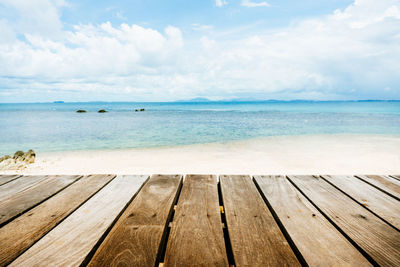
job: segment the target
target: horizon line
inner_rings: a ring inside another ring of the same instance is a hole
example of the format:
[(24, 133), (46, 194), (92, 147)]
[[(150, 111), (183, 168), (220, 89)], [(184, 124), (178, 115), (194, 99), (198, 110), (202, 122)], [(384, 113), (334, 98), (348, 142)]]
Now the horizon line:
[(62, 104), (85, 103), (195, 103), (226, 102), (399, 102), (400, 99), (363, 99), (341, 100), (322, 100), (300, 99), (287, 100), (273, 99), (265, 99), (243, 100), (237, 99), (227, 100), (228, 99), (222, 100), (198, 99), (190, 99), (186, 100), (162, 101), (104, 101), (100, 100), (96, 101), (65, 101), (57, 100), (59, 101), (27, 102), (0, 102), (0, 104)]

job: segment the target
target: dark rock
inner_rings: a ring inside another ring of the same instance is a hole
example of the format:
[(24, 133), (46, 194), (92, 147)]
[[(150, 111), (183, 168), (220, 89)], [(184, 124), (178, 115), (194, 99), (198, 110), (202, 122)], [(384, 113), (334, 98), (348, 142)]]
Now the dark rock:
[(75, 111), (78, 113), (86, 113), (88, 111), (84, 110), (80, 110), (82, 109)]
[(21, 170), (26, 169), (28, 164), (31, 164), (35, 162), (36, 153), (32, 150), (30, 150), (25, 153), (22, 151), (17, 151), (14, 155), (13, 157), (7, 155), (2, 157), (0, 157), (0, 170)]
[(146, 110), (143, 108), (140, 109), (141, 113), (142, 112)]
[(31, 149), (25, 153), (23, 157), (23, 161), (28, 164), (34, 163), (36, 155), (36, 153)]
[(34, 151), (32, 150), (30, 150), (25, 153), (23, 151), (19, 151), (15, 152), (14, 156), (13, 157), (15, 163), (20, 162), (24, 162), (28, 164), (34, 163), (36, 155)]
[(104, 113), (109, 112), (103, 109), (102, 109), (97, 112), (99, 113)]
[(2, 162), (3, 161), (11, 158), (12, 157), (8, 155), (4, 155), (6, 156), (0, 157), (0, 162)]
[(136, 109), (135, 108), (135, 112), (138, 112), (140, 110)]
[(18, 151), (14, 153), (13, 159), (15, 159), (15, 160), (24, 156), (25, 153), (22, 151)]

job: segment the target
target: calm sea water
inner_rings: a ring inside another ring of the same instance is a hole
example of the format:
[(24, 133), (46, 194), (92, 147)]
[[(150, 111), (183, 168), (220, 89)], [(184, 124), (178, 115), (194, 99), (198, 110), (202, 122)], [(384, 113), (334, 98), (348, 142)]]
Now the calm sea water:
[[(400, 135), (400, 101), (374, 101), (372, 102), (251, 102), (149, 103), (46, 103), (24, 104), (0, 104), (0, 154), (10, 154), (18, 150), (34, 149), (38, 152), (77, 150), (110, 149), (167, 146), (215, 142), (225, 142), (267, 136), (347, 133), (362, 134), (383, 134)], [(76, 113), (76, 109), (86, 109), (87, 113)], [(108, 113), (96, 113), (100, 109), (107, 109)], [(134, 112), (139, 108), (145, 108), (146, 112)]]

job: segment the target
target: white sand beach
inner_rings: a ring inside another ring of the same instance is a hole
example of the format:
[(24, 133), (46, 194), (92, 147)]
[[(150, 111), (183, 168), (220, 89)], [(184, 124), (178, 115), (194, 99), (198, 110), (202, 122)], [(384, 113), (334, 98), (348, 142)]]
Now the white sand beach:
[(382, 135), (309, 135), (307, 136), (286, 136), (261, 138), (235, 142), (203, 144), (171, 147), (136, 149), (96, 151), (75, 151), (38, 154), (35, 163), (22, 170), (1, 170), (0, 173), (45, 174), (81, 174), (104, 173), (127, 174), (181, 173), (246, 174), (400, 174), (400, 136)]

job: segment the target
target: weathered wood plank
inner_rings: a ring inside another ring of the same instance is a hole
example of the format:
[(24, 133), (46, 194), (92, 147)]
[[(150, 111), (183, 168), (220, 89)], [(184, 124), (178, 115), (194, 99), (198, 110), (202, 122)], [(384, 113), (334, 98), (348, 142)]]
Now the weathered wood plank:
[(92, 249), (122, 210), (132, 198), (148, 176), (122, 176), (117, 177), (57, 226), (13, 262), (10, 266), (79, 266)]
[(39, 182), (33, 185), (25, 190), (19, 192), (0, 202), (0, 226), (4, 224), (22, 213), (55, 194), (80, 178), (81, 176), (76, 175), (62, 176), (50, 176), (46, 179)]
[(22, 176), (23, 175), (0, 175), (0, 186), (9, 182), (18, 178)]
[(222, 225), (219, 204), (217, 183), (217, 179), (215, 175), (187, 175), (184, 182), (175, 213), (167, 245), (165, 257), (164, 266), (228, 266), (228, 262), (223, 235)]
[(228, 230), (236, 266), (301, 266), (290, 246), (258, 191), (250, 176), (246, 175), (221, 175), (220, 178), (222, 197)]
[(320, 177), (304, 176), (289, 176), (289, 179), (294, 182), (299, 189), (339, 228), (373, 260), (378, 264), (384, 266), (400, 266), (400, 232), (393, 228), (334, 187)]
[(382, 175), (357, 175), (358, 178), (376, 187), (390, 195), (398, 200), (400, 200), (400, 181), (391, 177), (386, 176)]
[(392, 177), (398, 180), (400, 180), (400, 175), (390, 175), (390, 177)]
[(17, 193), (27, 189), (33, 185), (44, 180), (49, 178), (49, 176), (41, 175), (35, 176), (37, 175), (29, 176), (31, 175), (27, 176), (23, 176), (17, 179), (11, 181), (1, 186), (0, 187), (0, 201), (2, 201), (12, 196)]
[(85, 201), (100, 190), (105, 185), (113, 179), (116, 175), (90, 175), (82, 178), (67, 188), (56, 195), (15, 219), (11, 222), (0, 228), (0, 244), (2, 244), (2, 248), (0, 251), (0, 266), (8, 264), (23, 252), (34, 244), (38, 240), (67, 216), (79, 207)]
[(334, 176), (324, 175), (322, 177), (335, 186), (350, 196), (362, 205), (373, 212), (386, 221), (398, 229), (400, 229), (400, 202), (372, 186), (352, 176)]
[(283, 176), (255, 176), (256, 183), (259, 187), (275, 213), (295, 244), (297, 248), (309, 266), (371, 266), (368, 260), (338, 231), (309, 201)]
[(129, 206), (126, 209), (97, 250), (89, 263), (90, 266), (118, 266), (122, 265), (129, 266), (154, 266), (156, 262), (157, 254), (161, 245), (167, 222), (172, 213), (172, 207), (176, 199), (182, 180), (182, 175), (152, 175)]

